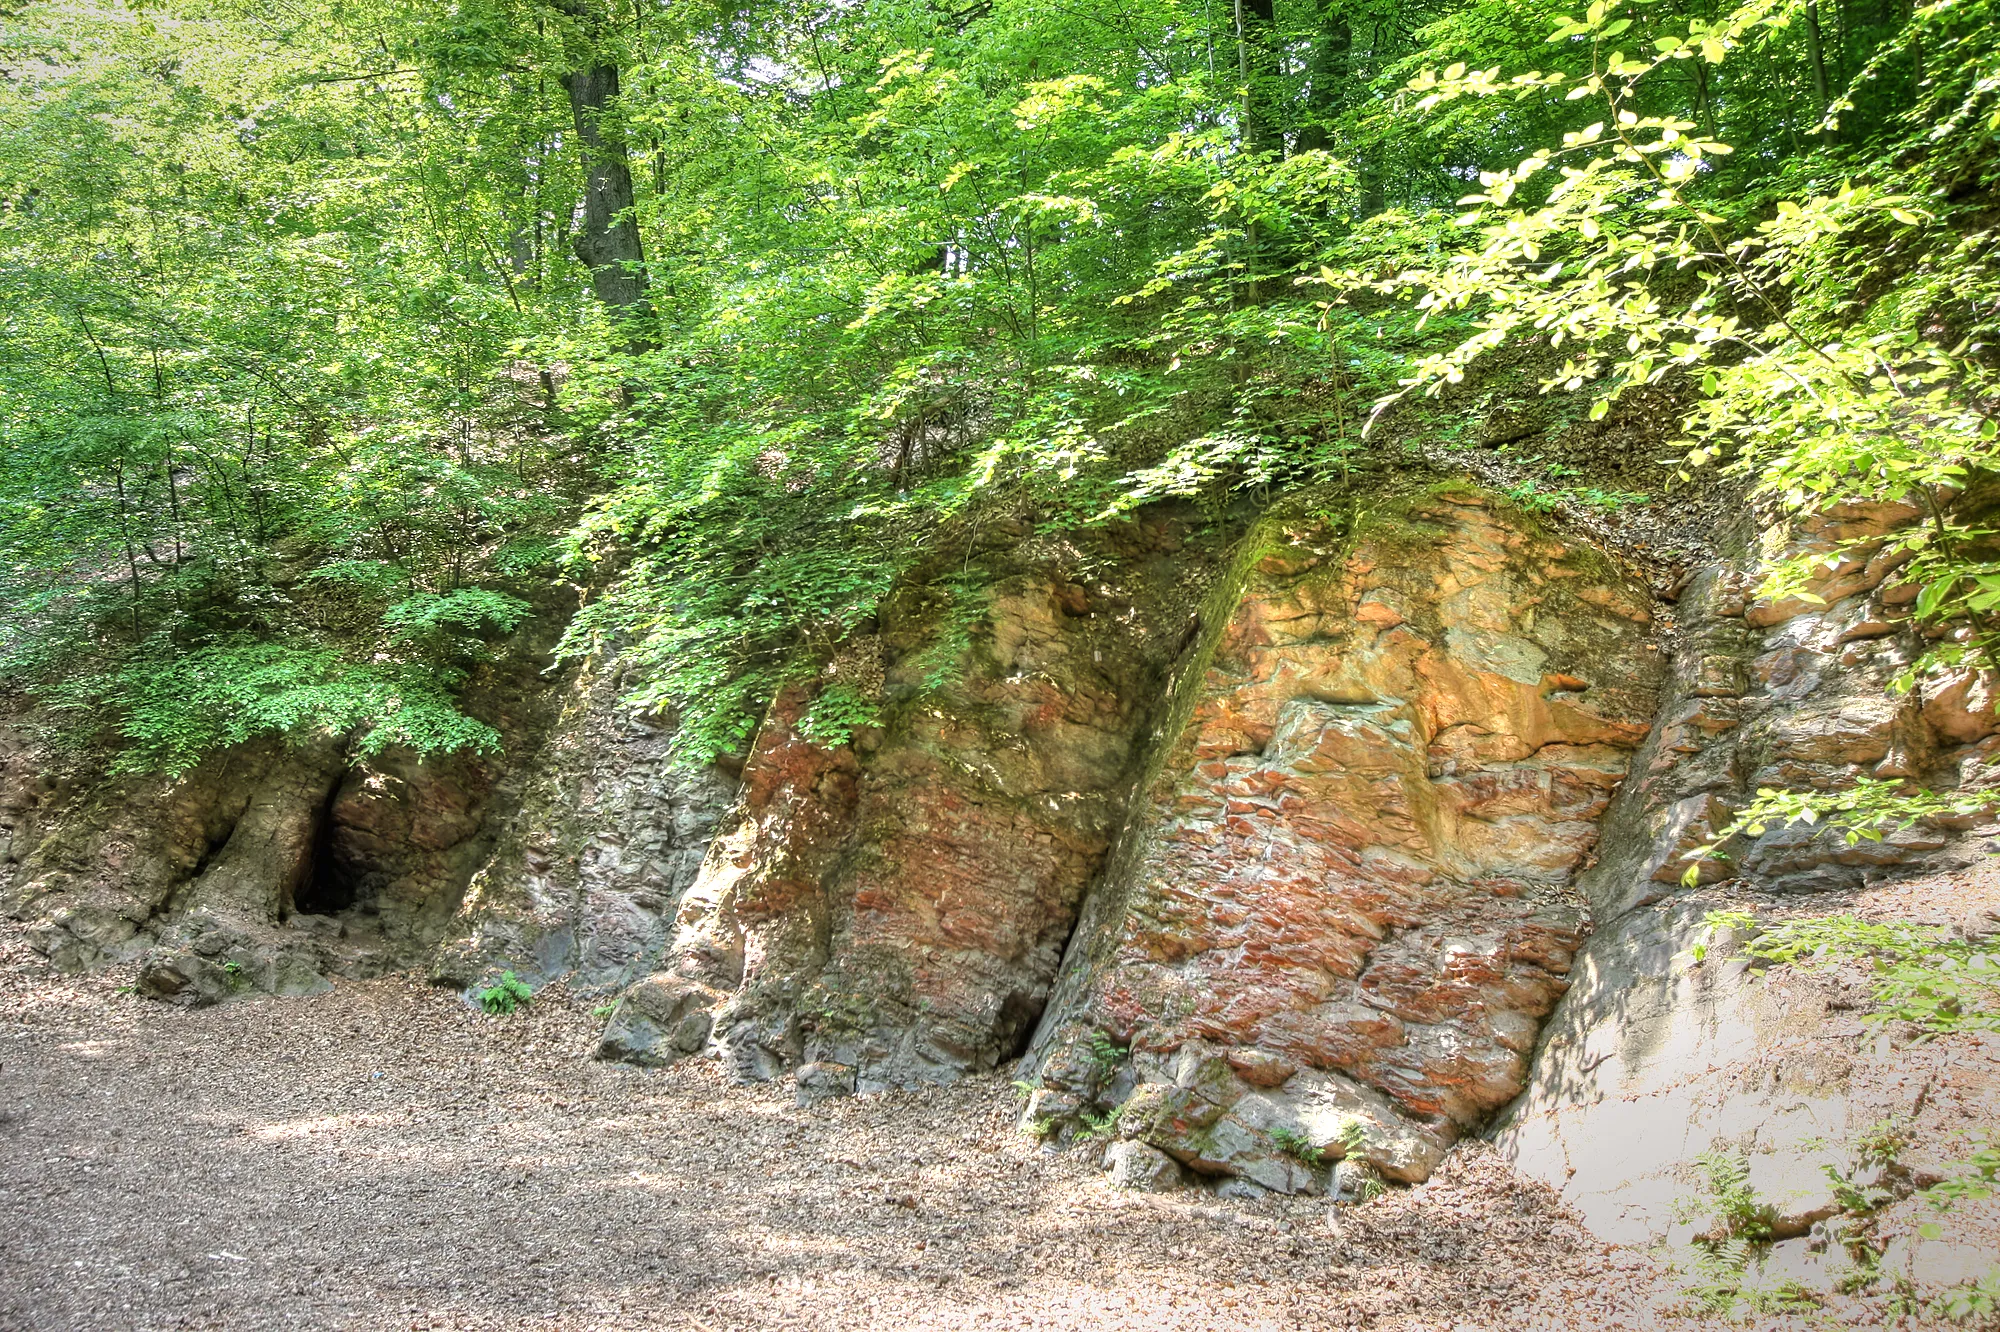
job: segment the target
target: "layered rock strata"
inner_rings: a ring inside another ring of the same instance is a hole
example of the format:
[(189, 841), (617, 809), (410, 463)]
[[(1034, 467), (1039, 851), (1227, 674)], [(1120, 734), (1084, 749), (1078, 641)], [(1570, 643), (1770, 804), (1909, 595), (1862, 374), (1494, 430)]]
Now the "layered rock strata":
[[(912, 595), (886, 605), (877, 635), (850, 642), (820, 681), (779, 698), (745, 766), (743, 792), (680, 906), (666, 965), (623, 995), (600, 1053), (648, 1064), (714, 1051), (750, 1078), (796, 1070), (802, 1100), (956, 1077), (1012, 1058), (1041, 1021), (1025, 1070), (1042, 1081), (1029, 1115), (1055, 1132), (1116, 1112), (1123, 1136), (1197, 1174), (1290, 1190), (1321, 1188), (1343, 1154), (1392, 1179), (1423, 1179), (1451, 1142), (1521, 1090), (1538, 1025), (1559, 997), (1588, 921), (1570, 884), (1652, 715), (1659, 665), (1644, 591), (1480, 492), (1450, 488), (1357, 509), (1296, 507), (1260, 520), (1211, 573), (1171, 527), (1137, 539), (1155, 553), (1122, 561), (1120, 581), (1068, 582), (1048, 559), (994, 570), (968, 622)], [(884, 701), (883, 722), (842, 744), (814, 743), (813, 698), (835, 690)], [(954, 670), (936, 670), (952, 622), (966, 635)]]
[(1596, 843), (1597, 825), (1648, 727), (1659, 669), (1646, 596), (1600, 561), (1538, 532), (1520, 515), (1471, 490), (1447, 490), (1336, 521), (1304, 514), (1267, 519), (1249, 541), (1236, 574), (1212, 599), (1210, 637), (1179, 673), (1177, 698), (1111, 864), (1071, 945), (1060, 988), (1027, 1061), (1043, 1083), (1028, 1114), (1055, 1122), (1116, 1108), (1122, 1136), (1151, 1144), (1200, 1174), (1240, 1176), (1285, 1191), (1317, 1187), (1317, 1166), (1345, 1154), (1364, 1155), (1391, 1178), (1423, 1179), (1450, 1142), (1520, 1091), (1539, 1024), (1561, 994), (1588, 921), (1569, 880)]
[(1840, 509), (1805, 524), (1798, 540), (1829, 555), (1813, 601), (1759, 602), (1753, 551), (1701, 572), (1662, 624), (1644, 588), (1484, 492), (1449, 487), (1397, 498), (1286, 501), (1247, 529), (1166, 512), (1085, 536), (992, 529), (932, 577), (906, 579), (872, 624), (778, 698), (738, 774), (678, 766), (667, 720), (626, 709), (616, 660), (545, 677), (550, 620), (482, 676), (469, 703), (509, 737), (505, 761), (354, 760), (334, 744), (243, 746), (177, 781), (53, 781), (17, 719), (0, 724), (0, 904), (64, 967), (138, 961), (147, 992), (194, 1003), (245, 991), (305, 993), (334, 977), (423, 965), (439, 981), (475, 989), (500, 971), (621, 993), (602, 1054), (652, 1064), (711, 1053), (751, 1079), (794, 1073), (802, 1101), (958, 1077), (1026, 1054), (1030, 1124), (1060, 1136), (1110, 1133), (1115, 1178), (1144, 1190), (1199, 1180), (1363, 1196), (1382, 1179), (1422, 1180), (1449, 1146), (1510, 1102), (1498, 1140), (1523, 1169), (1561, 1187), (1602, 1234), (1630, 1239), (1663, 1234), (1703, 1151), (1747, 1148), (1762, 1178), (1818, 1176), (1823, 1146), (1880, 1115), (1839, 1057), (1769, 1064), (1801, 1018), (1744, 967), (1691, 962), (1707, 909), (1865, 887), (1959, 855), (1955, 827), (1919, 826), (1858, 847), (1808, 828), (1775, 828), (1694, 866), (1701, 894), (1680, 885), (1696, 853), (1759, 786), (1841, 788), (1864, 776), (1944, 789), (1990, 782), (1996, 681), (1974, 671), (1886, 688), (1924, 646), (1879, 536), (1914, 509)]

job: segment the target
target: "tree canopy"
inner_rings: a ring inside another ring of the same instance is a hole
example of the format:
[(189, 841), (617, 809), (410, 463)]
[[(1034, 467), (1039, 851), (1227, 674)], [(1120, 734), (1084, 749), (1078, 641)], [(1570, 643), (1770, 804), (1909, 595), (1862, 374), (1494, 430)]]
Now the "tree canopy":
[(441, 752), (499, 743), (453, 701), (464, 676), (559, 577), (591, 588), (562, 650), (620, 647), (640, 699), (673, 708), (692, 757), (739, 747), (787, 670), (867, 619), (889, 587), (979, 514), (1011, 508), (1053, 528), (1109, 521), (1163, 495), (1213, 504), (1393, 463), (1394, 420), (1506, 351), (1527, 355), (1531, 385), (1604, 416), (1638, 385), (1684, 387), (1683, 476), (1719, 469), (1792, 504), (1857, 496), (1933, 496), (1932, 521), (1905, 538), (1948, 657), (1994, 655), (2000, 575), (1976, 518), (1944, 501), (1994, 453), (1994, 180), (2000, 119), (2000, 28), (1992, 0), (1593, 0), (1588, 9), (1514, 0), (889, 0), (742, 8), (709, 0), (466, 0), (429, 7), (347, 0), (11, 4), (0, 22), (0, 678), (71, 717), (77, 737), (117, 736), (124, 765), (182, 770), (219, 744), (306, 729)]

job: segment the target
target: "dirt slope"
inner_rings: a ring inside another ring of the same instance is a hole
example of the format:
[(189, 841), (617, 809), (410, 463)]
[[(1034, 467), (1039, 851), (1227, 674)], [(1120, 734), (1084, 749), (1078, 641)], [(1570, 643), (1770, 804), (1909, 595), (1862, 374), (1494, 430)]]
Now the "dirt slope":
[(248, 1000), (188, 1015), (116, 991), (119, 977), (74, 981), (53, 975), (12, 936), (0, 936), (0, 1320), (5, 1328), (541, 1328), (1399, 1328), (1653, 1327), (1672, 1292), (1645, 1263), (1589, 1241), (1540, 1188), (1521, 1185), (1484, 1149), (1461, 1150), (1429, 1185), (1336, 1213), (1324, 1200), (1123, 1197), (1110, 1191), (1083, 1152), (1046, 1154), (1012, 1128), (1013, 1101), (1001, 1078), (795, 1109), (784, 1084), (736, 1088), (708, 1062), (654, 1074), (586, 1059), (596, 1026), (586, 1009), (549, 992), (512, 1019), (472, 1014), (449, 995), (396, 980), (346, 984), (308, 1001)]

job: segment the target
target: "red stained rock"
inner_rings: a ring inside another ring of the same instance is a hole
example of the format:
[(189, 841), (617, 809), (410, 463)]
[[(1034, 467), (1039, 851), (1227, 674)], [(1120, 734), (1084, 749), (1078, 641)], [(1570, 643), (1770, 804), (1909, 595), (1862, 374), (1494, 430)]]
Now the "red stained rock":
[(1656, 654), (1645, 653), (1644, 593), (1483, 506), (1422, 504), (1376, 533), (1364, 530), (1337, 573), (1268, 555), (1255, 566), (1192, 700), (1191, 716), (1127, 818), (1141, 850), (1097, 891), (1121, 895), (1120, 908), (1071, 948), (1073, 1006), (1045, 1024), (1047, 1069), (1066, 1066), (1054, 1051), (1064, 1034), (1113, 1029), (1147, 1052), (1215, 1047), (1244, 1081), (1275, 1088), (1273, 1055), (1303, 1069), (1337, 1072), (1386, 1094), (1402, 1113), (1440, 1133), (1468, 1127), (1519, 1091), (1536, 1028), (1560, 996), (1585, 923), (1565, 890), (1652, 714)]
[[(713, 1042), (744, 1077), (772, 1077), (805, 1061), (852, 1069), (851, 1089), (866, 1091), (980, 1072), (1017, 1053), (1043, 1006), (1085, 891), (1104, 859), (1143, 723), (1187, 621), (1185, 589), (1120, 578), (1114, 565), (1086, 586), (1047, 565), (1017, 568), (986, 587), (978, 623), (953, 631), (934, 606), (891, 599), (878, 636), (843, 648), (832, 669), (883, 693), (883, 719), (866, 754), (805, 739), (811, 687), (792, 687), (775, 702), (746, 765), (739, 808), (684, 899), (665, 970), (712, 987), (719, 999)], [(1245, 809), (1261, 814), (1270, 792), (1245, 791)]]

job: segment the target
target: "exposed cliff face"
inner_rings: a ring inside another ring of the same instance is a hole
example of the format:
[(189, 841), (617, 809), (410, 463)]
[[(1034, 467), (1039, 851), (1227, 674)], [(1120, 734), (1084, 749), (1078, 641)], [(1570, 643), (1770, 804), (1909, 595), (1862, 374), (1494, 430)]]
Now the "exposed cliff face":
[[(1299, 1158), (1340, 1155), (1358, 1128), (1376, 1165), (1399, 1178), (1422, 1178), (1452, 1139), (1519, 1092), (1538, 1025), (1559, 996), (1588, 922), (1568, 884), (1648, 723), (1658, 668), (1643, 591), (1473, 491), (1448, 491), (1354, 515), (1350, 532), (1311, 517), (1268, 519), (1247, 545), (1237, 581), (1219, 590), (1217, 630), (1189, 668), (1146, 788), (1128, 812), (1123, 847), (1071, 949), (1060, 993), (1031, 1055), (1047, 1089), (1030, 1113), (1061, 1115), (1126, 1101), (1121, 1131), (1206, 1174), (1248, 1176), (1267, 1187), (1314, 1187)], [(1105, 1039), (1132, 1049), (1130, 1071), (1106, 1067)]]
[[(1042, 1019), (1027, 1069), (1043, 1081), (1029, 1115), (1059, 1129), (1122, 1105), (1126, 1136), (1198, 1171), (1291, 1190), (1325, 1181), (1297, 1158), (1338, 1157), (1359, 1124), (1377, 1165), (1398, 1178), (1422, 1179), (1452, 1140), (1520, 1091), (1538, 1025), (1556, 1001), (1588, 922), (1568, 882), (1649, 723), (1659, 667), (1644, 590), (1472, 490), (1266, 517), (1214, 563), (1170, 527), (1131, 534), (1114, 575), (1083, 586), (1065, 579), (1074, 550), (996, 566), (954, 683), (836, 750), (803, 739), (804, 690), (781, 697), (745, 768), (742, 799), (684, 899), (667, 966), (627, 994), (605, 1033), (604, 1054), (654, 1064), (713, 1048), (751, 1078), (799, 1068), (803, 1097), (952, 1078), (1011, 1058)], [(886, 609), (880, 633), (833, 666), (893, 699), (935, 655), (938, 611), (907, 598)]]
[(1016, 1057), (1043, 1007), (1081, 903), (1112, 842), (1168, 669), (1193, 641), (1192, 609), (1212, 571), (1217, 539), (1192, 537), (1184, 521), (1159, 517), (1112, 533), (1072, 539), (1039, 538), (990, 547), (975, 565), (980, 590), (953, 596), (913, 585), (884, 605), (877, 632), (847, 643), (816, 688), (838, 686), (881, 707), (881, 725), (863, 727), (850, 743), (830, 750), (806, 740), (807, 689), (795, 687), (778, 699), (744, 769), (742, 796), (681, 905), (668, 965), (628, 996), (607, 1031), (606, 1054), (661, 1063), (711, 1042), (746, 1077), (770, 1077), (804, 1063), (811, 1086), (836, 1093), (950, 1079)]
[[(254, 967), (273, 991), (311, 989), (317, 977), (244, 934), (286, 914), (312, 876), (318, 818), (339, 780), (339, 758), (330, 745), (299, 749), (270, 744), (229, 753), (177, 782), (136, 778), (88, 786), (66, 805), (70, 792), (51, 786), (13, 838), (6, 902), (10, 914), (34, 920), (30, 938), (60, 966), (76, 969), (147, 955), (171, 929), (189, 949), (198, 941), (203, 952), (176, 971), (156, 968), (152, 988), (160, 994), (180, 993), (200, 972), (227, 994), (231, 983)], [(10, 767), (39, 769), (42, 756), (31, 743), (11, 755)]]
[(467, 706), (500, 729), (509, 754), (424, 761), (394, 751), (358, 759), (332, 740), (259, 742), (215, 755), (181, 778), (108, 778), (51, 759), (23, 719), (0, 733), (0, 825), (9, 832), (0, 860), (0, 911), (29, 922), (34, 945), (67, 970), (136, 963), (140, 991), (184, 1003), (206, 1003), (241, 993), (304, 994), (324, 989), (332, 976), (369, 976), (421, 966), (450, 929), (470, 876), (488, 857), (533, 764), (507, 760), (535, 755), (552, 713), (543, 668), (556, 625), (545, 618), (527, 628), (472, 680)]
[[(1970, 670), (1896, 696), (1889, 681), (1922, 647), (1907, 618), (1915, 593), (1866, 542), (1918, 514), (1909, 507), (1839, 508), (1802, 526), (1801, 548), (1827, 550), (1853, 542), (1811, 590), (1822, 600), (1755, 601), (1753, 554), (1704, 569), (1681, 600), (1682, 632), (1659, 721), (1606, 823), (1604, 859), (1578, 880), (1599, 923), (1539, 1050), (1529, 1091), (1506, 1115), (1498, 1140), (1519, 1167), (1561, 1189), (1601, 1235), (1635, 1243), (1667, 1234), (1679, 1202), (1698, 1193), (1694, 1160), (1707, 1151), (1747, 1151), (1758, 1192), (1778, 1206), (1781, 1233), (1797, 1234), (1835, 1209), (1823, 1166), (1848, 1163), (1852, 1142), (1889, 1114), (1911, 1119), (1925, 1099), (1903, 1076), (1882, 1076), (1902, 1056), (1860, 1051), (1852, 1001), (1824, 983), (1772, 984), (1718, 947), (1708, 963), (1695, 962), (1704, 914), (1719, 907), (1854, 909), (1857, 891), (1879, 890), (1918, 869), (1967, 864), (1951, 827), (1923, 825), (1857, 845), (1809, 826), (1779, 827), (1727, 847), (1731, 863), (1704, 862), (1698, 876), (1717, 887), (1694, 893), (1679, 886), (1690, 856), (1760, 787), (1839, 789), (1862, 777), (1902, 777), (1934, 790), (1991, 783), (1988, 757), (2000, 737), (1992, 679)], [(1937, 923), (1953, 926), (1981, 903), (1968, 894)], [(1910, 914), (1887, 897), (1876, 905), (1891, 916)]]
[[(1369, 499), (1292, 500), (1243, 527), (1162, 513), (1118, 529), (1068, 537), (991, 530), (938, 580), (911, 579), (877, 620), (779, 697), (738, 774), (677, 768), (667, 721), (625, 709), (617, 662), (542, 675), (552, 620), (479, 681), (472, 706), (509, 736), (505, 761), (423, 764), (393, 755), (359, 765), (331, 745), (247, 747), (177, 781), (49, 782), (21, 725), (0, 730), (4, 906), (63, 967), (136, 961), (147, 992), (196, 1003), (247, 990), (294, 993), (397, 967), (474, 988), (502, 970), (621, 995), (599, 1052), (646, 1065), (711, 1054), (751, 1080), (795, 1074), (802, 1100), (952, 1079), (1026, 1055), (1030, 1125), (1062, 1137), (1110, 1128), (1117, 1183), (1365, 1192), (1376, 1178), (1422, 1180), (1456, 1139), (1504, 1113), (1499, 1140), (1521, 1167), (1563, 1189), (1606, 1235), (1659, 1235), (1704, 1149), (1749, 1144), (1766, 1171), (1818, 1174), (1811, 1140), (1855, 1132), (1880, 1106), (1843, 1054), (1769, 1067), (1759, 1052), (1797, 1034), (1797, 1008), (1742, 970), (1690, 962), (1703, 911), (1790, 894), (1855, 891), (1954, 856), (1953, 828), (1920, 827), (1859, 848), (1805, 829), (1776, 829), (1699, 868), (1702, 893), (1679, 886), (1689, 858), (1758, 786), (1836, 786), (1870, 774), (1945, 788), (1982, 780), (2000, 734), (1991, 681), (1972, 673), (1897, 697), (1885, 685), (1921, 646), (1906, 624), (1910, 592), (1865, 541), (1912, 510), (1835, 511), (1798, 538), (1841, 553), (1810, 602), (1756, 603), (1753, 554), (1704, 569), (1670, 610), (1595, 554), (1474, 488)], [(835, 693), (860, 709), (832, 730), (816, 710)]]
[(507, 968), (536, 985), (563, 975), (587, 990), (615, 990), (645, 975), (658, 963), (670, 936), (672, 917), (736, 791), (736, 781), (715, 769), (685, 770), (670, 761), (671, 730), (662, 719), (618, 704), (626, 689), (617, 661), (593, 661), (560, 683), (560, 711), (542, 747), (515, 768), (518, 803), (497, 836), (492, 855), (461, 883), (462, 895), (453, 898), (454, 916), (430, 960), (431, 977), (442, 983), (473, 987)]

